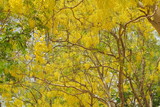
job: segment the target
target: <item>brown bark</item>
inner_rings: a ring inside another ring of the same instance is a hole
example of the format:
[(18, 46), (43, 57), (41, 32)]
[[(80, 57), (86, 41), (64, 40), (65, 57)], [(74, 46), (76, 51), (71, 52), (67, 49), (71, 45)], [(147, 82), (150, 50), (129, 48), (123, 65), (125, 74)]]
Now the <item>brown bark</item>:
[(123, 92), (124, 94), (123, 89), (123, 67), (120, 67), (119, 78), (119, 82), (118, 86), (119, 90), (119, 94), (121, 101), (121, 107), (124, 107), (124, 97)]
[[(150, 22), (160, 35), (160, 8), (156, 6), (155, 7), (156, 11), (155, 9), (155, 14), (153, 16), (153, 20), (150, 21)], [(156, 8), (157, 8), (157, 9), (156, 10)]]
[(155, 10), (155, 14), (153, 16), (153, 20), (150, 19), (152, 18), (148, 18), (148, 20), (159, 34), (160, 34), (160, 8), (157, 8), (157, 10)]
[(125, 101), (124, 96), (123, 81), (124, 83), (123, 75), (124, 77), (123, 73), (124, 61), (125, 53), (124, 44), (122, 38), (121, 29), (122, 31), (122, 26), (120, 26), (119, 31), (119, 35), (115, 34), (116, 33), (110, 32), (110, 33), (115, 39), (117, 43), (118, 55), (119, 56), (118, 60), (120, 68), (119, 67), (118, 82), (118, 86), (117, 84), (119, 92), (119, 96), (121, 103), (120, 107), (124, 107), (124, 103), (125, 103), (124, 99)]
[(123, 84), (124, 80), (123, 73), (124, 62), (125, 54), (125, 50), (122, 38), (122, 34), (120, 32), (121, 32), (121, 28), (123, 27), (120, 26), (119, 33), (118, 37), (119, 36), (117, 39), (117, 43), (119, 58), (119, 67), (120, 65), (119, 74), (119, 84), (118, 82), (119, 95), (121, 102), (121, 107), (124, 107), (125, 100), (124, 97), (124, 93)]
[[(159, 34), (160, 34), (160, 8), (155, 4), (151, 6), (146, 6), (149, 7), (150, 7), (151, 11), (152, 9), (153, 15), (154, 16), (148, 17), (147, 18), (148, 20)], [(138, 2), (138, 6), (141, 8), (145, 8), (145, 7), (142, 2)], [(145, 13), (146, 16), (150, 15), (148, 14), (150, 13)], [(153, 19), (150, 18), (152, 17)]]

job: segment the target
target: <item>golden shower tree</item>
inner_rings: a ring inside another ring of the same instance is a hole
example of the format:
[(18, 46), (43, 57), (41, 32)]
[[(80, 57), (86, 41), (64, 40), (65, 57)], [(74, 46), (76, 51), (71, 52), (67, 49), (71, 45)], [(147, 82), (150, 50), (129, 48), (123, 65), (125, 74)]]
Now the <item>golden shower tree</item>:
[(74, 107), (78, 106), (83, 107), (114, 107), (118, 106), (125, 107), (132, 106), (147, 107), (158, 106), (159, 104), (160, 91), (159, 86), (160, 61), (159, 44), (160, 23), (159, 0), (75, 0), (0, 0), (0, 9), (1, 15), (0, 19), (1, 51), (1, 78), (0, 91), (7, 106), (20, 107), (23, 105), (27, 107)]

